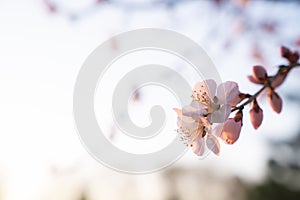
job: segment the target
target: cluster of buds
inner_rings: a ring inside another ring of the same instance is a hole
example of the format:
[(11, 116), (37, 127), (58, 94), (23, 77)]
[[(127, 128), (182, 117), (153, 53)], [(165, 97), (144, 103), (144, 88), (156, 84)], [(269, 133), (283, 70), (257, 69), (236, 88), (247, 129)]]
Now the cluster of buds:
[(283, 83), (287, 76), (289, 72), (293, 67), (298, 66), (299, 55), (298, 52), (293, 52), (286, 47), (282, 46), (280, 49), (281, 56), (289, 62), (288, 66), (283, 65), (279, 66), (277, 74), (273, 76), (269, 76), (265, 68), (261, 66), (254, 66), (252, 70), (252, 75), (248, 76), (249, 81), (253, 83), (262, 85), (262, 89), (254, 95), (249, 95), (249, 98), (252, 103), (252, 107), (250, 111), (250, 117), (252, 125), (256, 130), (260, 126), (263, 120), (263, 111), (258, 104), (256, 97), (264, 90), (267, 90), (268, 101), (271, 107), (275, 112), (279, 114), (282, 109), (282, 99), (279, 94), (274, 90)]
[[(262, 123), (263, 119), (263, 109), (258, 105), (257, 97), (265, 90), (267, 90), (268, 101), (271, 107), (276, 113), (280, 113), (282, 109), (282, 99), (275, 90), (279, 86), (283, 83), (291, 69), (300, 65), (298, 62), (299, 58), (299, 54), (290, 50), (285, 47), (281, 47), (281, 55), (288, 60), (289, 65), (280, 65), (278, 71), (275, 76), (269, 76), (265, 68), (261, 66), (253, 66), (252, 73), (248, 78), (251, 82), (262, 86), (260, 90), (253, 95), (241, 93), (237, 83), (230, 81), (224, 82), (218, 86), (214, 80), (206, 80), (195, 84), (191, 103), (181, 109), (173, 108), (178, 115), (178, 119), (177, 123), (178, 127), (177, 132), (181, 134), (181, 137), (187, 146), (191, 147), (196, 155), (202, 156), (207, 149), (219, 156), (220, 151), (220, 145), (218, 138), (222, 140), (227, 144), (234, 144), (239, 138), (243, 122), (243, 110), (246, 105), (252, 104), (250, 111), (249, 110), (250, 120), (255, 130), (258, 129)], [(233, 117), (229, 116), (235, 112)]]
[[(252, 75), (247, 77), (249, 80), (254, 83), (263, 85), (263, 89), (267, 89), (268, 91), (268, 99), (269, 103), (272, 108), (276, 113), (280, 113), (282, 109), (282, 100), (280, 96), (275, 92), (275, 88), (279, 86), (282, 83), (286, 76), (286, 74), (280, 74), (275, 77), (268, 76), (268, 75), (264, 67), (260, 66), (254, 66), (252, 71)], [(261, 93), (251, 96), (248, 98), (252, 100), (252, 107), (250, 111), (250, 118), (253, 126), (256, 130), (261, 124), (263, 119), (263, 111), (260, 106), (259, 106), (256, 98)]]

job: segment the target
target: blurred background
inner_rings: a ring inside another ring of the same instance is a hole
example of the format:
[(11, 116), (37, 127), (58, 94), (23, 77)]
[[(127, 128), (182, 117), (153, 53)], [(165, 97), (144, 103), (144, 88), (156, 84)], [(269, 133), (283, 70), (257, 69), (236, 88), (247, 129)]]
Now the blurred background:
[[(88, 154), (80, 142), (73, 120), (72, 99), (74, 84), (82, 63), (95, 48), (113, 35), (138, 28), (163, 28), (173, 30), (188, 36), (204, 48), (215, 64), (223, 80), (232, 80), (239, 83), (241, 91), (252, 93), (256, 91), (259, 87), (248, 82), (246, 76), (251, 73), (251, 66), (258, 64), (264, 65), (270, 73), (275, 73), (278, 65), (287, 62), (280, 57), (278, 49), (280, 45), (285, 45), (295, 50), (300, 50), (300, 1), (291, 0), (125, 0), (0, 0), (0, 169), (0, 200), (26, 200), (48, 199), (63, 200), (117, 200), (121, 199), (182, 200), (216, 200), (279, 199), (300, 200), (300, 92), (300, 71), (297, 69), (291, 73), (287, 80), (277, 91), (284, 100), (283, 111), (279, 116), (271, 110), (263, 96), (260, 100), (264, 109), (264, 121), (261, 127), (256, 131), (252, 128), (246, 115), (241, 137), (237, 143), (231, 146), (222, 145), (220, 158), (213, 155), (200, 161), (190, 150), (175, 164), (156, 173), (141, 175), (129, 175), (116, 172), (101, 165)], [(137, 90), (133, 97), (133, 102), (142, 108), (143, 103), (147, 98), (147, 91)], [(108, 136), (111, 140), (118, 140), (119, 133), (113, 123), (107, 122)], [(178, 64), (178, 69), (184, 73), (185, 69)], [(112, 48), (117, 45), (113, 43)]]

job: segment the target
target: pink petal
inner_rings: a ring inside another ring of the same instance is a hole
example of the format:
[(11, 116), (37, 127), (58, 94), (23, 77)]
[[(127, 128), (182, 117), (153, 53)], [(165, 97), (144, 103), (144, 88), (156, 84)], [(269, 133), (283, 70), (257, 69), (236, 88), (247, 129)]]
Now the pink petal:
[(254, 66), (252, 69), (252, 77), (258, 81), (262, 81), (266, 80), (267, 77), (267, 73), (264, 67), (260, 66)]
[(184, 126), (185, 127), (192, 123), (196, 122), (195, 121), (192, 117), (186, 116), (185, 117), (182, 113), (182, 110), (175, 108), (172, 109), (177, 113), (178, 116), (177, 121), (177, 126), (180, 128)]
[(201, 82), (196, 83), (194, 87), (194, 91), (199, 94), (203, 94), (205, 93), (211, 98), (209, 99), (213, 99), (215, 95), (216, 91), (216, 89), (217, 85), (215, 81), (211, 79), (206, 80)]
[(268, 99), (269, 103), (274, 111), (277, 113), (280, 113), (282, 109), (282, 100), (280, 96), (274, 91), (273, 90), (269, 90), (268, 95)]
[(200, 119), (200, 123), (201, 125), (206, 127), (208, 129), (212, 128), (211, 127), (211, 122), (206, 118), (201, 116)]
[(187, 115), (184, 114), (186, 113), (183, 113), (181, 109), (175, 108), (172, 109), (177, 113), (179, 119), (180, 118), (182, 120), (189, 122), (195, 121), (191, 116)]
[(212, 123), (222, 123), (226, 120), (227, 120), (230, 114), (231, 110), (231, 106), (229, 104), (225, 104), (221, 106), (218, 110), (214, 112), (210, 115), (208, 116), (208, 120)]
[(230, 118), (224, 123), (223, 130), (220, 136), (223, 141), (228, 144), (232, 144), (236, 142), (238, 139), (240, 134), (242, 123), (242, 121), (240, 121), (236, 122), (233, 118)]
[(182, 128), (182, 121), (178, 116), (177, 121), (177, 126), (178, 128)]
[(238, 97), (239, 99), (239, 94), (240, 94), (238, 85), (236, 82), (228, 81), (219, 85), (217, 91), (217, 96), (220, 104), (232, 104)]
[(241, 94), (240, 92), (233, 100), (229, 102), (230, 107), (231, 106), (235, 106), (243, 100), (244, 99), (240, 97), (240, 93)]
[(180, 129), (181, 127), (184, 128), (190, 129), (194, 128), (196, 130), (198, 127), (199, 126), (198, 123), (197, 123), (194, 121), (188, 121), (182, 120), (182, 119), (178, 117), (177, 120), (177, 124)]
[(261, 125), (261, 124), (263, 120), (263, 110), (259, 107), (255, 107), (255, 106), (250, 110), (249, 115), (250, 113), (250, 119), (252, 124), (255, 130), (256, 129)]
[(209, 149), (215, 154), (219, 156), (220, 152), (220, 144), (217, 138), (210, 134), (209, 133), (206, 140), (206, 144)]
[(173, 110), (177, 113), (178, 117), (182, 118), (182, 110), (177, 108), (173, 108)]
[(196, 109), (201, 110), (206, 108), (206, 106), (205, 106), (199, 102), (195, 101), (192, 101), (190, 104), (190, 106)]
[(221, 133), (222, 133), (224, 124), (220, 124), (218, 125), (213, 129), (211, 134), (217, 136), (215, 137), (220, 137)]
[(191, 147), (194, 153), (198, 156), (202, 156), (204, 153), (204, 139), (202, 137), (198, 137), (191, 145)]
[(199, 121), (200, 117), (207, 113), (206, 106), (205, 108), (202, 104), (198, 103), (199, 105), (196, 106), (193, 104), (186, 106), (183, 107), (182, 111), (182, 115), (184, 116), (188, 116), (193, 118), (194, 120)]
[(263, 84), (263, 82), (261, 81), (256, 80), (252, 75), (248, 75), (250, 76), (247, 76), (248, 80), (253, 83), (258, 84)]

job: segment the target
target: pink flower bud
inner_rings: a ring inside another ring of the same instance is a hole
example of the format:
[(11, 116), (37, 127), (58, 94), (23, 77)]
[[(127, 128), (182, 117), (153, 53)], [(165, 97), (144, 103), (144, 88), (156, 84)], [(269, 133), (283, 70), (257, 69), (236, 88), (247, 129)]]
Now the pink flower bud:
[(282, 100), (280, 96), (273, 90), (270, 89), (268, 92), (268, 99), (269, 103), (274, 111), (277, 113), (280, 113), (282, 109)]
[(282, 57), (287, 58), (292, 54), (290, 49), (284, 46), (281, 46), (280, 48), (280, 52)]
[(299, 59), (299, 53), (298, 52), (294, 52), (291, 56), (290, 55), (288, 59), (290, 63), (297, 63)]
[(233, 118), (230, 118), (224, 123), (223, 130), (220, 136), (223, 141), (228, 144), (232, 144), (236, 142), (238, 140), (240, 133), (242, 125), (242, 120), (238, 121), (237, 120)]
[(290, 63), (297, 63), (299, 59), (299, 53), (297, 52), (292, 52), (289, 48), (282, 46), (280, 49), (280, 50), (282, 57), (286, 58)]
[(259, 82), (261, 82), (267, 79), (267, 73), (264, 67), (260, 66), (254, 66), (252, 69), (252, 75), (255, 80)]
[(257, 129), (261, 124), (263, 120), (263, 111), (259, 106), (256, 100), (254, 100), (252, 107), (249, 113), (250, 115), (250, 119), (252, 124), (255, 130), (256, 129)]

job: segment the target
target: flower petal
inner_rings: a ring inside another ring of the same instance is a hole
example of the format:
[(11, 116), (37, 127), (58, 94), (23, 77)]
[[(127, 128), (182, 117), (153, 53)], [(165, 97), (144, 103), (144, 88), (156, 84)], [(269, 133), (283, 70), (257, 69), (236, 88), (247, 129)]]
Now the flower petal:
[(231, 106), (228, 104), (224, 104), (226, 105), (221, 105), (221, 107), (217, 110), (211, 114), (207, 117), (210, 122), (213, 123), (222, 123), (226, 120), (227, 120), (230, 114), (231, 110)]
[(202, 156), (204, 153), (204, 139), (202, 137), (198, 137), (191, 145), (193, 152), (198, 156)]
[(198, 106), (193, 105), (195, 104), (188, 105), (183, 107), (182, 111), (182, 115), (185, 116), (192, 117), (194, 120), (199, 121), (200, 121), (200, 117), (207, 113), (206, 106), (205, 108), (202, 104), (198, 103), (200, 105)]
[(183, 114), (182, 110), (177, 108), (173, 108), (173, 109), (177, 114), (179, 119), (180, 119), (186, 122), (194, 122), (195, 121), (191, 116), (187, 115), (183, 115)]
[(232, 104), (235, 100), (236, 102), (236, 98), (239, 98), (239, 93), (240, 95), (238, 84), (235, 82), (231, 81), (227, 81), (219, 85), (217, 91), (217, 97), (219, 101), (217, 101), (221, 104)]
[(194, 87), (194, 95), (196, 95), (195, 98), (201, 99), (202, 96), (206, 97), (204, 98), (210, 97), (208, 98), (213, 99), (216, 93), (216, 89), (217, 85), (215, 81), (211, 79), (209, 79), (204, 81), (196, 83)]
[(217, 137), (220, 137), (221, 133), (222, 133), (224, 124), (222, 123), (223, 124), (219, 124), (209, 133)]
[(206, 142), (206, 144), (208, 148), (209, 149), (215, 154), (219, 156), (220, 152), (220, 144), (217, 138), (211, 134), (210, 133), (207, 137)]
[(190, 106), (194, 108), (194, 109), (201, 110), (205, 109), (207, 107), (205, 106), (199, 102), (197, 101), (192, 101), (190, 104)]
[(177, 113), (178, 117), (180, 117), (181, 119), (182, 115), (182, 110), (177, 108), (173, 108), (173, 110)]
[(196, 128), (198, 127), (198, 123), (197, 123), (193, 120), (190, 121), (184, 120), (183, 119), (178, 117), (177, 119), (177, 123), (178, 127), (186, 128), (189, 129), (194, 127)]

